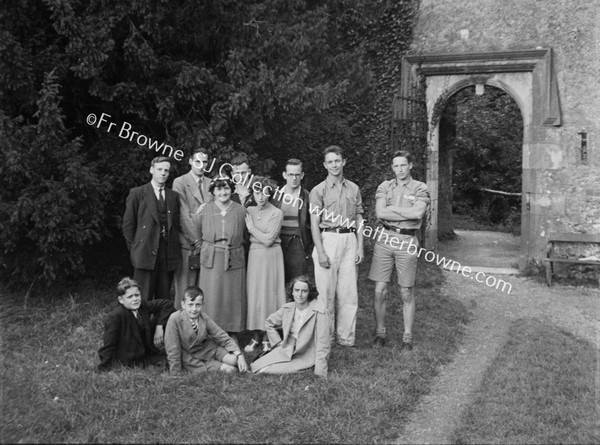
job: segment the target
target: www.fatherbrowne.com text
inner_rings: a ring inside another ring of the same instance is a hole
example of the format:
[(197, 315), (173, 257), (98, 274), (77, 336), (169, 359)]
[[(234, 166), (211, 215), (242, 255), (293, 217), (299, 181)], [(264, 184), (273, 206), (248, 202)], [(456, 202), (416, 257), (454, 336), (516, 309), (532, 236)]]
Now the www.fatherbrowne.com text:
[[(429, 262), (435, 262), (445, 268), (454, 271), (459, 272), (464, 276), (485, 284), (489, 287), (500, 288), (502, 292), (510, 293), (512, 285), (505, 281), (490, 275), (486, 277), (485, 273), (480, 271), (471, 277), (472, 269), (468, 266), (462, 267), (459, 262), (441, 257), (437, 253), (419, 247), (414, 243), (412, 237), (401, 239), (394, 235), (390, 236), (382, 226), (374, 229), (362, 220), (358, 225), (349, 219), (309, 203), (309, 213), (343, 227), (353, 228), (364, 236), (388, 244), (393, 248), (403, 249), (405, 245), (408, 253), (419, 257), (424, 253), (423, 258)], [(119, 130), (118, 136), (131, 142), (135, 141), (139, 146), (160, 152), (165, 156), (173, 157), (176, 161), (181, 161), (185, 157), (184, 152), (163, 142), (159, 145), (158, 141), (132, 130), (132, 125), (124, 120)], [(286, 204), (301, 209), (305, 204), (299, 196), (295, 197), (280, 188), (267, 186), (262, 189), (262, 193), (269, 196), (273, 193), (276, 199), (280, 199)], [(108, 120), (111, 116), (103, 112), (99, 120), (93, 112), (87, 116), (86, 123), (99, 129), (104, 123), (108, 124), (106, 132), (110, 132), (117, 124)], [(237, 184), (242, 184), (248, 188), (254, 175), (242, 175), (235, 173), (231, 180)], [(202, 169), (206, 172), (211, 172), (215, 164), (214, 158), (211, 166), (205, 166), (201, 159), (193, 159), (195, 167)], [(219, 169), (219, 177), (226, 177), (224, 170), (227, 166), (231, 169), (232, 165), (224, 162)], [(381, 240), (385, 235), (385, 241)]]
[[(424, 258), (427, 262), (434, 262), (438, 265), (472, 279), (489, 287), (499, 289), (503, 292), (510, 293), (512, 289), (511, 283), (479, 271), (472, 275), (474, 271), (468, 266), (463, 266), (458, 262), (444, 257), (432, 251), (424, 249), (413, 242), (414, 238), (408, 236), (404, 239), (386, 232), (386, 229), (380, 226), (374, 229), (362, 219), (358, 225), (348, 218), (344, 219), (341, 215), (330, 212), (325, 208), (321, 208), (309, 202), (309, 213), (318, 215), (323, 220), (330, 221), (337, 225), (349, 228), (353, 228), (364, 236), (388, 244), (393, 248), (405, 249), (409, 254)], [(273, 192), (275, 199), (281, 199), (285, 204), (293, 205), (297, 208), (302, 208), (305, 204), (301, 198), (292, 196), (277, 186), (274, 190), (268, 186), (262, 189), (262, 193), (268, 196)], [(232, 181), (237, 184), (244, 184), (247, 188), (252, 182), (252, 176), (246, 174), (245, 177), (234, 173)], [(223, 164), (218, 173), (222, 176)], [(260, 184), (253, 184), (259, 187)], [(261, 190), (257, 189), (252, 192)]]

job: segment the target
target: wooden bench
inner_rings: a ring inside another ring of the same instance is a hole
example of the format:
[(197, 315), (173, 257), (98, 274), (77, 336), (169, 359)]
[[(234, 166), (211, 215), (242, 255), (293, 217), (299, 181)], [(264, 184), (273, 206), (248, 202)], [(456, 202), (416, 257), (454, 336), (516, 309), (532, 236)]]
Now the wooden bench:
[(544, 260), (546, 263), (546, 278), (548, 286), (552, 286), (553, 263), (563, 263), (600, 266), (600, 260), (590, 259), (583, 260), (575, 258), (551, 257), (554, 251), (555, 243), (586, 244), (600, 244), (600, 234), (565, 233), (549, 233), (548, 238), (548, 243), (546, 257)]

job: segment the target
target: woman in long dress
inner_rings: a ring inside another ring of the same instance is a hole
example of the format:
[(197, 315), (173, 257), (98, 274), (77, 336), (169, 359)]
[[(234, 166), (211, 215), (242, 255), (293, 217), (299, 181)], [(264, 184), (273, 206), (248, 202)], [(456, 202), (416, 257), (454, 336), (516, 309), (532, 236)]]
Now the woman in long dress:
[(265, 334), (265, 320), (267, 316), (278, 309), (285, 301), (285, 283), (283, 254), (281, 248), (279, 235), (283, 219), (283, 212), (270, 203), (273, 196), (274, 186), (268, 178), (258, 176), (254, 178), (250, 186), (256, 206), (248, 207), (245, 219), (251, 242), (248, 259), (247, 290), (248, 300), (247, 329), (254, 331), (252, 340), (245, 348), (245, 352), (253, 352), (262, 341), (262, 351), (266, 352), (270, 349), (268, 340)]
[(243, 206), (230, 200), (234, 184), (229, 178), (218, 177), (210, 184), (209, 191), (214, 195), (214, 201), (210, 203), (200, 212), (198, 220), (198, 228), (202, 242), (200, 257), (201, 267), (199, 285), (205, 295), (205, 301), (204, 310), (222, 329), (228, 332), (233, 339), (237, 341), (237, 333), (245, 330), (246, 312), (246, 264), (243, 243), (244, 239), (246, 210)]
[[(326, 378), (328, 370), (328, 361), (331, 345), (330, 338), (332, 330), (328, 313), (324, 305), (316, 300), (317, 294), (316, 289), (310, 285), (307, 276), (301, 276), (292, 279), (287, 287), (294, 301), (284, 304), (281, 308), (266, 319), (265, 324), (269, 339), (274, 346), (272, 350), (252, 363), (251, 368), (254, 373), (267, 373), (274, 374), (291, 373), (314, 367), (314, 374)], [(278, 332), (280, 328), (283, 333), (283, 340)]]

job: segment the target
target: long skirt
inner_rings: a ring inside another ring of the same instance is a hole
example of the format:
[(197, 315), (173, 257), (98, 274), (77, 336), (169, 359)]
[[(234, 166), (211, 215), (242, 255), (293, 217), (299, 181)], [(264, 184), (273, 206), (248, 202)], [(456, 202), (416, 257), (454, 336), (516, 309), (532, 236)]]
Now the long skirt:
[(215, 322), (219, 327), (228, 332), (236, 333), (245, 330), (246, 306), (247, 302), (246, 295), (246, 267), (224, 271), (222, 267), (216, 266), (224, 264), (224, 252), (217, 248), (214, 260), (215, 268), (201, 268), (199, 284), (204, 293), (204, 305), (203, 309)]
[(248, 306), (246, 324), (247, 330), (265, 330), (265, 321), (268, 316), (276, 311), (286, 302), (283, 254), (279, 244), (266, 247), (252, 243), (250, 248), (248, 261), (247, 284)]

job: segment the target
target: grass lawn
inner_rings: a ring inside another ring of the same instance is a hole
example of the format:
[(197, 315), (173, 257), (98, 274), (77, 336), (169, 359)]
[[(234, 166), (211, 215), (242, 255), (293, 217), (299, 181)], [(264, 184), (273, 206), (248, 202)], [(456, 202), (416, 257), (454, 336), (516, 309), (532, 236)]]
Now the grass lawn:
[(596, 378), (598, 350), (591, 343), (559, 329), (535, 320), (523, 319), (514, 322), (511, 328), (511, 337), (484, 376), (481, 388), (473, 404), (467, 408), (462, 418), (462, 424), (455, 432), (454, 444), (474, 443), (524, 443), (528, 444), (567, 443), (585, 444), (600, 443), (600, 427), (598, 423)]
[(113, 287), (119, 277), (111, 278), (107, 289), (81, 284), (56, 296), (37, 296), (24, 301), (25, 291), (18, 293), (3, 292), (1, 311), (2, 332), (1, 415), (0, 438), (2, 442), (136, 442), (251, 443), (264, 442), (291, 443), (380, 443), (394, 440), (420, 396), (428, 392), (432, 380), (440, 366), (451, 359), (468, 317), (467, 310), (456, 301), (440, 293), (439, 286), (443, 279), (440, 269), (422, 261), (418, 275), (417, 311), (414, 338), (415, 350), (400, 353), (402, 327), (400, 299), (395, 289), (388, 305), (388, 347), (379, 350), (371, 349), (374, 327), (372, 305), (373, 283), (366, 279), (369, 263), (360, 266), (359, 292), (360, 296), (356, 348), (335, 347), (331, 353), (329, 379), (318, 379), (310, 372), (287, 376), (206, 374), (170, 377), (157, 369), (125, 369), (99, 374), (93, 371), (98, 362), (97, 351), (101, 342), (103, 317), (115, 302)]

